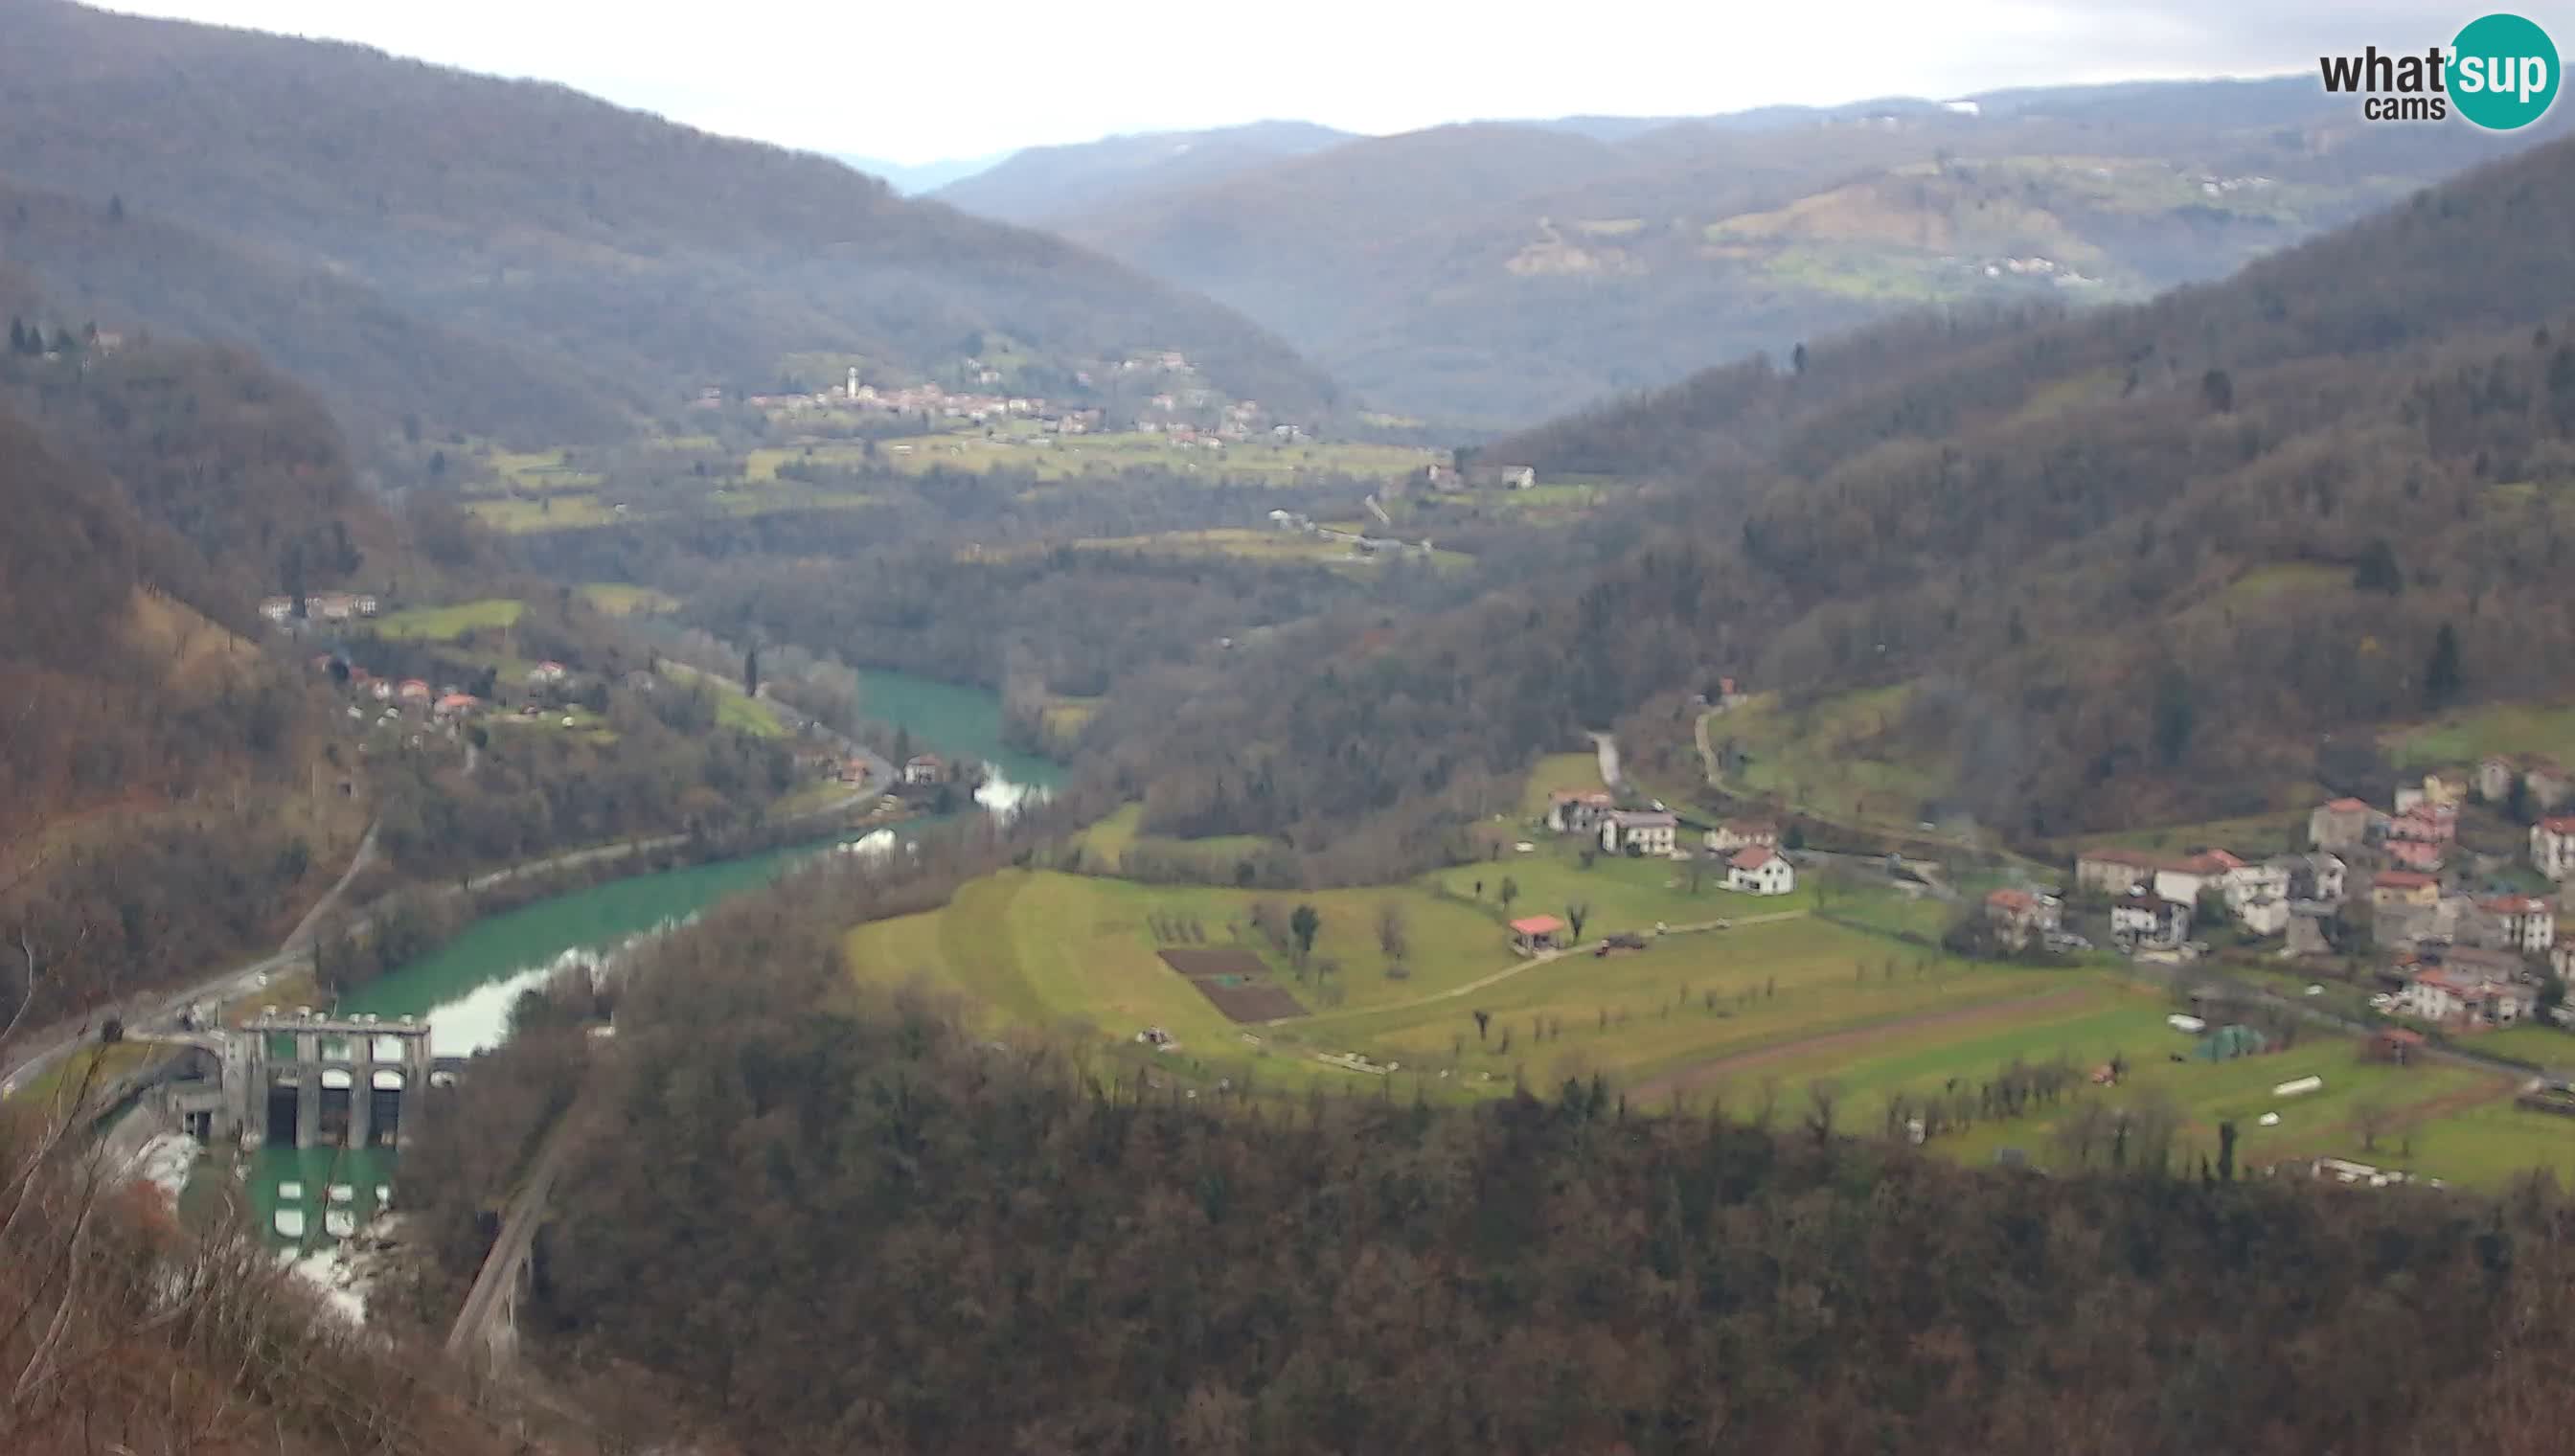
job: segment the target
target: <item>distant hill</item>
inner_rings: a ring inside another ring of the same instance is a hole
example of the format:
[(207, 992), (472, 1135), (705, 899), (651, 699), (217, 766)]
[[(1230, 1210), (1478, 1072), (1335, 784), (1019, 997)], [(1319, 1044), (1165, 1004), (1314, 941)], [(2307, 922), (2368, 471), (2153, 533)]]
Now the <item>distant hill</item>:
[(1283, 832), (1435, 845), (1438, 814), (1474, 811), (1479, 786), (1506, 795), (1529, 757), (1613, 725), (1633, 773), (1669, 794), (1703, 779), (1690, 702), (1724, 676), (1776, 697), (1754, 736), (1716, 720), (1710, 740), (1751, 788), (1802, 807), (1832, 796), (1881, 825), (1966, 815), (2029, 846), (2085, 830), (2238, 817), (2298, 805), (2322, 789), (2384, 797), (2393, 782), (2382, 730), (2500, 705), (2563, 704), (2575, 667), (2575, 142), (2557, 141), (2500, 161), (2212, 283), (2106, 308), (1954, 306), (1815, 341), (1800, 357), (1738, 363), (1487, 446), (1484, 459), (1532, 463), (1543, 477), (1625, 475), (1643, 487), (1563, 544), (1558, 568), (1396, 633), (1317, 633), (1292, 642), (1267, 682), (1127, 695), (1106, 729), (1130, 764), (1263, 764), (1263, 795), (1238, 796), (1222, 774), (1165, 771), (1147, 799), (1147, 824), (1187, 819), (1197, 832)]
[[(771, 387), (787, 355), (837, 355), (911, 373), (952, 365), (981, 338), (1006, 335), (1024, 353), (1066, 366), (1152, 347), (1182, 349), (1224, 388), (1302, 414), (1323, 409), (1332, 387), (1284, 345), (1232, 312), (1062, 242), (909, 200), (829, 159), (707, 135), (549, 85), (472, 76), (355, 47), (107, 14), (51, 0), (0, 0), (0, 173), (28, 192), (57, 194), (110, 219), (151, 220), (154, 237), (95, 256), (52, 207), (48, 242), (29, 271), (57, 302), (125, 300), (209, 337), (265, 340), (285, 368), (322, 384), (355, 367), (386, 371), (444, 417), (426, 423), (542, 443), (596, 437), (638, 417), (676, 411), (704, 385)], [(519, 405), (507, 380), (529, 369), (553, 386)], [(210, 239), (203, 270), (188, 268), (183, 235)], [(281, 325), (281, 288), (309, 312)], [(469, 378), (487, 355), (492, 382)]]
[(1040, 224), (1057, 217), (1112, 208), (1149, 191), (1209, 183), (1272, 163), (1306, 156), (1354, 139), (1352, 134), (1301, 121), (1266, 121), (1213, 130), (1162, 132), (1111, 137), (1092, 143), (1028, 148), (936, 189), (938, 199), (979, 215), (1017, 223)]
[(2000, 92), (1950, 103), (1905, 98), (1823, 109), (1785, 108), (1656, 124), (1494, 123), (1363, 140), (1198, 184), (1164, 188), (1049, 220), (1067, 235), (1242, 308), (1380, 406), (1469, 423), (1522, 423), (1760, 349), (1782, 356), (1797, 342), (1916, 306), (1987, 300), (2119, 301), (2216, 275), (2383, 205), (2412, 188), (2535, 141), (2455, 127), (2374, 127), (2302, 76), (2273, 81), (2165, 83)]
[(886, 181), (893, 190), (906, 196), (920, 196), (981, 173), (1007, 160), (1013, 153), (1001, 152), (969, 159), (946, 159), (924, 164), (905, 165), (853, 154), (836, 154), (836, 159), (855, 169)]

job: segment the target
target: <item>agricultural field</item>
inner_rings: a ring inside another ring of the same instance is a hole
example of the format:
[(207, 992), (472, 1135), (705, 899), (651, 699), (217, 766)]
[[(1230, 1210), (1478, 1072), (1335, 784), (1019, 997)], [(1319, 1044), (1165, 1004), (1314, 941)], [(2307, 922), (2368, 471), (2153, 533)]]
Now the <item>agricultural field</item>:
[(1098, 712), (1103, 700), (1096, 698), (1060, 697), (1049, 701), (1042, 711), (1042, 728), (1048, 734), (1063, 738), (1072, 738), (1084, 730)]
[[(878, 442), (874, 465), (912, 475), (940, 469), (972, 473), (1006, 470), (1031, 474), (1042, 480), (1061, 480), (1150, 468), (1203, 477), (1213, 483), (1279, 484), (1338, 478), (1389, 479), (1413, 472), (1437, 457), (1420, 449), (1345, 442), (1234, 442), (1219, 451), (1183, 444), (1159, 433), (1126, 432), (1056, 438), (1026, 426), (987, 438), (983, 433), (947, 432)], [(815, 457), (848, 464), (863, 458), (863, 446), (837, 441), (812, 447)], [(754, 472), (771, 452), (755, 452)]]
[(2509, 1028), (2481, 1033), (2458, 1043), (2466, 1049), (2528, 1062), (2542, 1067), (2575, 1071), (2575, 1035), (2546, 1024), (2527, 1023)]
[(597, 611), (612, 617), (661, 614), (676, 611), (682, 604), (678, 598), (652, 588), (616, 583), (592, 583), (581, 586), (581, 595)]
[(729, 678), (703, 672), (680, 663), (664, 660), (663, 672), (678, 681), (704, 685), (714, 692), (718, 726), (762, 737), (781, 737), (787, 730), (769, 703), (746, 696), (738, 683)]
[(507, 535), (600, 526), (615, 523), (621, 517), (591, 493), (530, 498), (488, 497), (471, 501), (467, 508), (483, 525)]
[(1227, 863), (1269, 847), (1270, 841), (1256, 835), (1230, 835), (1185, 839), (1141, 834), (1142, 804), (1130, 803), (1088, 827), (1076, 840), (1086, 857), (1113, 870), (1121, 865), (1127, 851), (1140, 846), (1166, 856), (1196, 856), (1212, 862)]
[(487, 464), (504, 485), (502, 489), (534, 495), (595, 491), (604, 481), (600, 474), (574, 466), (572, 453), (564, 450), (532, 453), (493, 452), (486, 457)]
[[(2046, 995), (2062, 972), (1970, 964), (1801, 916), (1723, 930), (1649, 938), (1647, 949), (1599, 955), (1578, 952), (1489, 974), (1464, 993), (1372, 1011), (1344, 1011), (1282, 1030), (1406, 1060), (1455, 1064), (1480, 1085), (1486, 1072), (1504, 1086), (1519, 1078), (1550, 1085), (1568, 1076), (1609, 1075), (1631, 1095), (1657, 1106), (1731, 1080), (1754, 1059), (1815, 1038), (1877, 1032), (1921, 1018), (1947, 1017)], [(1480, 1034), (1473, 1012), (1490, 1017)]]
[(514, 599), (487, 599), (441, 607), (412, 609), (387, 615), (374, 622), (374, 631), (384, 638), (430, 641), (454, 641), (470, 631), (506, 629), (516, 623), (524, 611), (524, 604)]
[(1582, 836), (1559, 836), (1540, 829), (1533, 832), (1531, 852), (1518, 853), (1505, 844), (1496, 858), (1434, 871), (1425, 880), (1450, 896), (1487, 909), (1496, 920), (1543, 913), (1570, 920), (1568, 905), (1586, 905), (1585, 936), (1624, 930), (1648, 930), (1658, 923), (1679, 925), (1811, 909), (1816, 890), (1805, 882), (1788, 895), (1754, 896), (1723, 889), (1722, 863), (1706, 856), (1685, 864), (1667, 859), (1595, 852), (1587, 868), (1581, 852), (1597, 843)]
[[(2513, 1077), (2431, 1058), (2405, 1068), (2363, 1059), (2357, 1039), (2307, 1026), (2289, 1047), (2217, 1062), (2190, 1055), (2200, 1039), (2169, 1027), (2170, 994), (2105, 966), (2047, 967), (1967, 961), (1790, 908), (1782, 919), (1737, 918), (1729, 929), (1647, 936), (1645, 949), (1524, 959), (1506, 950), (1494, 899), (1450, 898), (1444, 880), (1467, 865), (1402, 886), (1279, 894), (1011, 869), (968, 884), (945, 909), (855, 928), (845, 946), (854, 977), (889, 983), (918, 977), (962, 993), (995, 1021), (1048, 1029), (1082, 1023), (1120, 1043), (1155, 1025), (1181, 1043), (1157, 1063), (1203, 1076), (1252, 1072), (1273, 1084), (1367, 1085), (1366, 1069), (1398, 1068), (1402, 1094), (1473, 1098), (1600, 1073), (1642, 1106), (1721, 1104), (1744, 1117), (1768, 1101), (1782, 1120), (1806, 1114), (1811, 1084), (1829, 1083), (1844, 1130), (1877, 1133), (1894, 1095), (1926, 1096), (1987, 1081), (2012, 1063), (2069, 1065), (2074, 1085), (2055, 1102), (1934, 1138), (1933, 1152), (1977, 1163), (2015, 1146), (2043, 1165), (2071, 1159), (2070, 1130), (2103, 1111), (2153, 1104), (2170, 1110), (2183, 1157), (2215, 1156), (2218, 1122), (2236, 1123), (2240, 1167), (2330, 1153), (2477, 1185), (2497, 1185), (2531, 1164), (2575, 1168), (2575, 1121), (2512, 1111)], [(1267, 901), (1277, 913), (1309, 902), (1322, 918), (1311, 961), (1336, 970), (1306, 973), (1254, 923), (1254, 905)], [(1388, 906), (1401, 912), (1407, 974), (1388, 976), (1377, 923)], [(1090, 849), (1115, 852), (1123, 827), (1115, 820), (1093, 827)], [(2089, 1074), (2117, 1057), (2126, 1069), (2116, 1086), (2094, 1087)], [(2274, 1087), (2312, 1074), (2322, 1087), (2285, 1098)], [(1646, 906), (1669, 885), (1629, 884)], [(1355, 1057), (1358, 1072), (1325, 1062)]]
[(2350, 1134), (2324, 1152), (2377, 1166), (2397, 1168), (2413, 1175), (2471, 1187), (2501, 1190), (2535, 1169), (2553, 1173), (2560, 1187), (2575, 1186), (2575, 1118), (2520, 1108), (2507, 1098), (2485, 1100), (2461, 1110), (2443, 1112), (2379, 1135), (2373, 1144)]
[[(2182, 854), (2202, 846), (2224, 847), (2251, 860), (2307, 848), (2306, 827), (2311, 803), (2294, 807), (2223, 820), (2145, 827), (2085, 836), (2073, 842), (2073, 848), (2124, 847)], [(2303, 797), (2322, 798), (2320, 791), (2302, 785)]]
[(2471, 765), (2488, 754), (2541, 754), (2575, 762), (2575, 706), (2547, 707), (2506, 703), (2452, 714), (2430, 723), (2394, 730), (2382, 738), (2394, 763), (2400, 768), (2432, 768)]
[[(1237, 1022), (1161, 955), (1171, 949), (1241, 950), (1261, 963), (1266, 981), (1301, 1004), (1381, 1005), (1450, 988), (1513, 962), (1496, 927), (1483, 916), (1409, 887), (1272, 894), (1197, 886), (1156, 886), (1049, 871), (1007, 870), (970, 883), (943, 909), (857, 927), (845, 947), (854, 976), (897, 984), (918, 976), (961, 993), (1000, 1021), (1042, 1028), (1083, 1021), (1122, 1041), (1147, 1026), (1161, 1026), (1195, 1056), (1228, 1064), (1252, 1055), (1247, 1035), (1269, 1041), (1271, 1028)], [(1252, 922), (1253, 907), (1311, 904), (1321, 917), (1309, 966), (1303, 974)], [(1378, 937), (1382, 912), (1399, 910), (1407, 947), (1401, 976), (1391, 975)], [(1302, 1071), (1325, 1071), (1302, 1055), (1287, 1058)]]

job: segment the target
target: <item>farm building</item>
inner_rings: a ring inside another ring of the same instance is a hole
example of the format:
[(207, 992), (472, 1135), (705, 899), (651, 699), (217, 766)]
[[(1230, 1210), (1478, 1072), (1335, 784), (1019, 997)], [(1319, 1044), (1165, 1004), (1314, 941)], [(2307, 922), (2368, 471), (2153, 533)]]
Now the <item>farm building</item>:
[(1534, 953), (1541, 950), (1559, 948), (1565, 923), (1553, 916), (1539, 915), (1514, 919), (1508, 923), (1513, 948), (1523, 954)]

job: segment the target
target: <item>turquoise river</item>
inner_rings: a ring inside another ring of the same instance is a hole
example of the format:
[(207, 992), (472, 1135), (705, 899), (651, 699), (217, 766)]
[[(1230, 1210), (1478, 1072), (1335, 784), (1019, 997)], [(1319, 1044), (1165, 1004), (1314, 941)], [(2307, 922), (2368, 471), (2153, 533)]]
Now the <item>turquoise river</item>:
[[(647, 874), (576, 890), (481, 920), (439, 949), (363, 987), (340, 1001), (340, 1013), (423, 1017), (431, 1026), (435, 1052), (461, 1057), (496, 1044), (506, 1035), (511, 1004), (561, 967), (596, 962), (631, 941), (684, 921), (721, 901), (767, 883), (793, 863), (834, 846), (829, 840), (740, 858)], [(943, 684), (905, 674), (873, 671), (863, 675), (863, 710), (879, 721), (904, 727), (921, 747), (983, 759), (993, 772), (978, 799), (998, 809), (1059, 783), (1063, 769), (1048, 759), (1012, 750), (1002, 742), (1000, 699), (992, 692)], [(315, 1245), (363, 1226), (395, 1179), (392, 1149), (268, 1148), (257, 1153), (248, 1181), (259, 1226), (277, 1243)]]

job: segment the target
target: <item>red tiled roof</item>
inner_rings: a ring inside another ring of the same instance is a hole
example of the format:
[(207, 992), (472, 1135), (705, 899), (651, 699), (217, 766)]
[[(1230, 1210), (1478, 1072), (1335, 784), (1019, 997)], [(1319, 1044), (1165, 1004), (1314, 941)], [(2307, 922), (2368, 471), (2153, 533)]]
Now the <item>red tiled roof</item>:
[(2481, 908), (2497, 914), (2525, 914), (2549, 911), (2549, 907), (2546, 901), (2531, 896), (2515, 894), (2507, 894), (2491, 897), (2479, 902)]
[(1730, 857), (1729, 864), (1733, 867), (1747, 870), (1760, 868), (1779, 856), (1766, 846), (1754, 846), (1742, 850)]
[(2575, 835), (2575, 815), (2560, 815), (2543, 818), (2539, 822), (2538, 827), (2551, 834), (2566, 835)]
[(2035, 908), (2035, 899), (2028, 891), (2011, 888), (1999, 888), (1987, 893), (1986, 903), (1990, 906), (2025, 914)]
[(2183, 859), (2175, 867), (2200, 873), (2219, 872), (2243, 866), (2244, 861), (2224, 849), (2210, 849)]
[(2358, 798), (2346, 796), (2329, 801), (2323, 806), (2327, 809), (2340, 813), (2345, 813), (2357, 811), (2366, 812), (2370, 807), (2366, 802)]
[(2431, 875), (2407, 870), (2384, 870), (2375, 877), (2374, 886), (2393, 888), (2418, 888), (2431, 886), (2436, 882)]
[(1516, 919), (1509, 922), (1509, 929), (1524, 935), (1535, 935), (1550, 934), (1563, 927), (1563, 922), (1552, 916), (1541, 915)]

